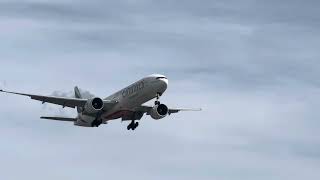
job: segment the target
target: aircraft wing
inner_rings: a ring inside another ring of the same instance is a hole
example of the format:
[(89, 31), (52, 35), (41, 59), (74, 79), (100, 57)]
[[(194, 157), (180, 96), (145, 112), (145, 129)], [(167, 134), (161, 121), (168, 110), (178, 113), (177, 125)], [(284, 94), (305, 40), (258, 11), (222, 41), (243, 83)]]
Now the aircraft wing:
[[(169, 113), (168, 111), (169, 115), (170, 115), (174, 113), (177, 113), (181, 111), (199, 111), (203, 110), (201, 108), (197, 109), (187, 108), (169, 108)], [(149, 111), (154, 107), (150, 106), (146, 106), (144, 105), (139, 107), (135, 110), (138, 111), (146, 112), (148, 115)]]
[[(0, 92), (19, 95), (30, 97), (31, 99), (40, 101), (43, 103), (49, 103), (63, 106), (64, 107), (71, 107), (69, 108), (82, 107), (86, 105), (87, 99), (80, 99), (72, 98), (62, 97), (46, 96), (29, 94), (13, 92), (8, 91), (0, 90)], [(104, 103), (107, 104), (113, 104), (117, 102), (115, 102), (104, 100)]]
[(199, 108), (198, 109), (192, 108), (172, 108), (174, 109), (170, 108), (169, 111), (169, 115), (173, 113), (177, 113), (181, 111), (200, 111), (203, 109)]

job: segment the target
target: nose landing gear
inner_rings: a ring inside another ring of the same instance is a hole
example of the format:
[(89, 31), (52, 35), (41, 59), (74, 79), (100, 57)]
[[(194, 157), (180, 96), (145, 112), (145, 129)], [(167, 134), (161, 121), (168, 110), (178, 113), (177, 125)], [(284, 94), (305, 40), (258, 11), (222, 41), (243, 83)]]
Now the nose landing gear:
[(159, 100), (161, 95), (163, 95), (161, 93), (157, 93), (156, 98), (155, 105), (160, 105), (161, 104)]
[(132, 121), (131, 122), (127, 127), (127, 130), (131, 130), (130, 129), (134, 131), (139, 125), (139, 122), (135, 122), (134, 120)]

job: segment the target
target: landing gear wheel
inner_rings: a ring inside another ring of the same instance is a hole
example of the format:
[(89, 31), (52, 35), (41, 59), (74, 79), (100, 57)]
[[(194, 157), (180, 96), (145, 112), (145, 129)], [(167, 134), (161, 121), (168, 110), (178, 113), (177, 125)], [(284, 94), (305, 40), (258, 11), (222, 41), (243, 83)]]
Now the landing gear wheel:
[(133, 128), (133, 126), (132, 122), (127, 126), (127, 130), (129, 130)]
[(139, 126), (139, 122), (136, 122), (135, 125), (135, 127), (138, 127)]
[(92, 123), (92, 127), (98, 127), (102, 124), (102, 120), (94, 120)]
[(139, 123), (137, 121), (134, 125), (132, 130), (135, 130), (139, 125)]
[(127, 130), (131, 130), (129, 129), (134, 130), (135, 129), (134, 124), (135, 126), (135, 122), (133, 121), (127, 126)]
[(134, 130), (139, 126), (139, 122), (132, 121), (127, 127), (127, 130), (131, 130), (129, 129)]

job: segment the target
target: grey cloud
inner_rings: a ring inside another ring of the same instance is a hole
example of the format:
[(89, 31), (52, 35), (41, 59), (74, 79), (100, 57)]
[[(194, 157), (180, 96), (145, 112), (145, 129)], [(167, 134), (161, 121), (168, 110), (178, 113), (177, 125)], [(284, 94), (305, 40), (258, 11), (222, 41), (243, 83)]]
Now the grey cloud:
[[(3, 3), (4, 14), (8, 14), (5, 9), (12, 12), (48, 13), (48, 17), (58, 15), (62, 15), (63, 19), (56, 18), (60, 23), (66, 18), (78, 17), (101, 18), (95, 27), (86, 28), (88, 22), (83, 22), (78, 25), (67, 25), (66, 27), (57, 29), (53, 26), (45, 30), (48, 38), (52, 37), (50, 49), (59, 49), (60, 44), (64, 44), (62, 49), (66, 50), (75, 48), (99, 52), (103, 51), (113, 53), (129, 54), (133, 59), (146, 58), (155, 61), (156, 70), (168, 72), (180, 72), (185, 76), (187, 72), (194, 73), (198, 70), (204, 70), (201, 66), (205, 64), (208, 69), (205, 76), (210, 76), (213, 81), (217, 78), (228, 81), (232, 84), (239, 84), (244, 86), (279, 85), (298, 82), (318, 86), (319, 82), (313, 77), (318, 76), (316, 60), (319, 56), (316, 49), (319, 43), (316, 39), (318, 32), (307, 27), (301, 29), (291, 25), (288, 19), (309, 19), (303, 22), (312, 24), (315, 20), (303, 16), (317, 17), (314, 10), (316, 2), (308, 3), (301, 6), (298, 0), (290, 3), (290, 8), (286, 8), (286, 2), (271, 1), (245, 1), (241, 2), (235, 1), (222, 2), (216, 1), (206, 1), (202, 3), (195, 3), (191, 1), (185, 1), (181, 6), (179, 1), (165, 1), (160, 3), (156, 1), (151, 1), (139, 3), (130, 3), (129, 1), (111, 2), (104, 3), (97, 0), (99, 7), (95, 2), (88, 4), (83, 2), (73, 5), (66, 3), (7, 3)], [(129, 25), (102, 18), (109, 17), (108, 13), (115, 15), (115, 19), (127, 18)], [(168, 70), (163, 68), (159, 62), (170, 63), (173, 59), (180, 64)], [(240, 20), (252, 18), (261, 18), (257, 21), (266, 22), (262, 24), (256, 22), (249, 24)], [(220, 19), (216, 17), (236, 18), (231, 21)], [(139, 13), (151, 15), (139, 19)], [(171, 17), (164, 20), (155, 18), (167, 16)], [(196, 15), (202, 13), (205, 18), (201, 19)], [(285, 23), (281, 23), (281, 18), (286, 18)], [(180, 18), (174, 18), (174, 13)], [(214, 34), (217, 28), (221, 29)], [(158, 56), (152, 56), (155, 52)], [(193, 64), (184, 63), (186, 61)], [(189, 16), (193, 17), (186, 20)], [(202, 63), (194, 63), (198, 61)]]
[(6, 88), (7, 84), (7, 82), (5, 81), (0, 81), (0, 89)]
[(286, 1), (279, 1), (273, 0), (269, 1), (247, 0), (239, 2), (234, 0), (222, 1), (212, 1), (206, 0), (201, 3), (189, 0), (179, 1), (171, 1), (167, 0), (159, 2), (157, 1), (145, 1), (133, 2), (128, 0), (116, 1), (103, 1), (97, 0), (88, 2), (80, 1), (76, 3), (66, 2), (29, 2), (5, 1), (1, 3), (1, 8), (2, 16), (12, 15), (21, 17), (22, 14), (35, 18), (44, 19), (56, 19), (62, 21), (66, 20), (75, 21), (99, 22), (106, 22), (117, 19), (119, 21), (124, 20), (130, 22), (134, 21), (136, 17), (142, 17), (146, 14), (149, 16), (145, 18), (154, 18), (154, 20), (160, 20), (162, 19), (169, 20), (173, 18), (183, 19), (187, 17), (192, 19), (199, 18), (245, 23), (256, 24), (282, 23), (287, 24), (297, 24), (309, 26), (312, 25), (318, 25), (318, 13), (317, 8), (319, 1), (312, 0), (302, 5), (300, 0), (294, 0), (289, 3)]
[(26, 18), (48, 20), (58, 20), (63, 21), (67, 20), (71, 21), (75, 21), (83, 19), (92, 19), (91, 14), (86, 11), (83, 11), (75, 6), (76, 7), (70, 7), (70, 5), (68, 5), (60, 3), (51, 3), (45, 2), (47, 3), (35, 2), (1, 2), (0, 4), (1, 16), (4, 17), (9, 17)]
[(125, 4), (115, 1), (104, 2), (107, 4), (100, 5), (96, 3), (84, 3), (80, 2), (76, 3), (68, 2), (23, 2), (7, 1), (5, 2), (0, 2), (0, 17), (17, 18), (22, 18), (38, 20), (43, 21), (50, 21), (58, 23), (95, 23), (104, 21), (121, 23), (121, 21), (126, 22), (126, 16), (121, 15), (119, 10), (120, 6)]

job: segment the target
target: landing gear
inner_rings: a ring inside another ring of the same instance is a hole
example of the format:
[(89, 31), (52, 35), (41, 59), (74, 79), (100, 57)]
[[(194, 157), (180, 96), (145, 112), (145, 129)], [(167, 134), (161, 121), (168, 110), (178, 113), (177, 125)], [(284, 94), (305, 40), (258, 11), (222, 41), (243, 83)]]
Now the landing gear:
[(161, 95), (163, 94), (157, 93), (156, 98), (155, 105), (160, 105), (161, 104), (159, 100)]
[(102, 124), (102, 120), (101, 119), (99, 120), (97, 119), (93, 121), (91, 126), (94, 127), (98, 127)]
[(139, 125), (139, 122), (135, 122), (134, 120), (127, 126), (127, 130), (131, 130), (130, 129), (134, 131)]

